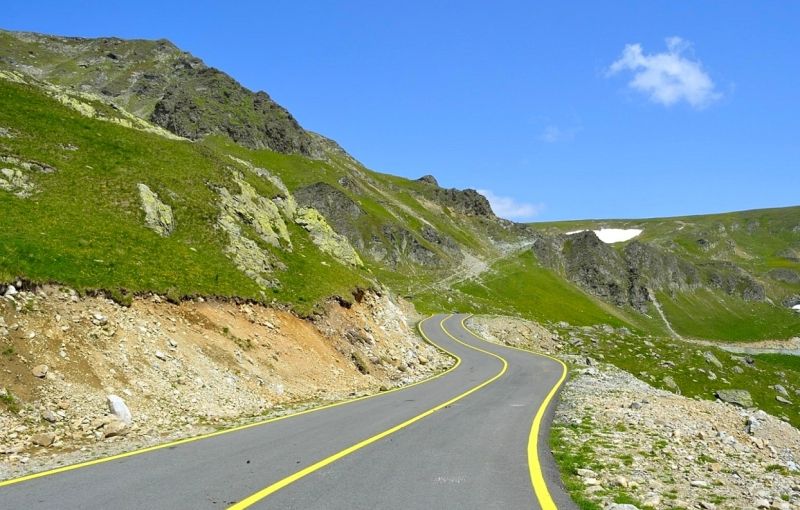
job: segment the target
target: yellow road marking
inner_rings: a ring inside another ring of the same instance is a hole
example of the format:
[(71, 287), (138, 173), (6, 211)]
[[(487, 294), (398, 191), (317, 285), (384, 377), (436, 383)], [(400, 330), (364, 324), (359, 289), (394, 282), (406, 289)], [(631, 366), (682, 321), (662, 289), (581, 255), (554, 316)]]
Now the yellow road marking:
[[(449, 315), (440, 321), (440, 327), (445, 334), (458, 343), (474, 350), (493, 356), (502, 362), (503, 367), (498, 374), (457, 396), (395, 426), (336, 453), (309, 466), (255, 493), (241, 501), (228, 507), (228, 510), (242, 510), (247, 508), (300, 479), (325, 467), (354, 452), (378, 441), (444, 408), (485, 387), (498, 379), (506, 372), (508, 365), (505, 359), (493, 353), (465, 343), (457, 339), (444, 328), (444, 322), (453, 315)], [(433, 343), (422, 330), (421, 323), (419, 329), (423, 336), (428, 342)], [(455, 354), (449, 353), (453, 356), (459, 358)]]
[[(562, 374), (556, 383), (541, 404), (533, 420), (529, 436), (527, 451), (530, 476), (534, 492), (543, 510), (557, 510), (557, 507), (549, 491), (545, 481), (538, 455), (538, 438), (541, 425), (544, 415), (550, 403), (567, 376), (567, 367), (562, 361), (551, 356), (511, 346), (501, 345), (501, 346), (527, 353), (536, 356), (546, 357), (559, 363), (562, 367)], [(465, 321), (468, 317), (464, 317), (461, 322), (463, 328), (477, 338), (484, 340), (466, 326)]]
[[(217, 431), (210, 433), (160, 444), (119, 454), (74, 464), (32, 474), (0, 482), (0, 487), (3, 487), (35, 479), (125, 458), (210, 438), (267, 424), (307, 414), (388, 394), (432, 381), (450, 372), (460, 365), (461, 359), (430, 341), (423, 333), (422, 335), (425, 340), (436, 348), (455, 358), (457, 362), (445, 371), (424, 380), (405, 386), (395, 388), (388, 391), (333, 403), (295, 413), (230, 428)], [(420, 330), (423, 323), (432, 317), (428, 318), (420, 322), (418, 326)]]

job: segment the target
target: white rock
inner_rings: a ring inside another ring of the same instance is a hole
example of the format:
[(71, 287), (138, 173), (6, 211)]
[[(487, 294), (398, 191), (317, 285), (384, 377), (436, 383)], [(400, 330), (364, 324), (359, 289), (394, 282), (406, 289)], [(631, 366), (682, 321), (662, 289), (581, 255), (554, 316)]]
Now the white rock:
[(132, 422), (132, 414), (122, 398), (116, 395), (107, 395), (107, 402), (109, 411), (122, 422), (129, 426)]
[(6, 297), (10, 297), (15, 295), (19, 293), (18, 292), (17, 290), (13, 285), (9, 285), (6, 290), (4, 296)]
[(49, 369), (47, 365), (42, 364), (36, 366), (32, 369), (32, 373), (35, 377), (40, 378), (44, 378), (47, 376)]

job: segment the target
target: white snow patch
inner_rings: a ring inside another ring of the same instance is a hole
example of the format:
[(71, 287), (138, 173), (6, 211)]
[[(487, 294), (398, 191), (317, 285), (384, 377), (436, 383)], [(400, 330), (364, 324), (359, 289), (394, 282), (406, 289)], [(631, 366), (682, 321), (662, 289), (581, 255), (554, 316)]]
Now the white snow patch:
[[(593, 230), (593, 231), (601, 241), (607, 244), (610, 244), (627, 241), (636, 237), (642, 233), (643, 229), (625, 229), (603, 228), (598, 230)], [(567, 232), (566, 235), (571, 235), (586, 231), (587, 230), (579, 230), (575, 231)]]

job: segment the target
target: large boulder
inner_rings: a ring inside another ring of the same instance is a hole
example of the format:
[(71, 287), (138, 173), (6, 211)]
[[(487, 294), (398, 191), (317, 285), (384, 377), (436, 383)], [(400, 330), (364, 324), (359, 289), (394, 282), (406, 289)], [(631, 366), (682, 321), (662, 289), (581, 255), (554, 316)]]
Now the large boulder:
[(745, 408), (753, 407), (753, 402), (751, 394), (747, 390), (739, 389), (724, 389), (715, 391), (715, 396), (721, 400), (721, 401)]
[(117, 419), (126, 425), (130, 425), (132, 422), (132, 414), (122, 398), (116, 395), (107, 395), (107, 402), (110, 413), (114, 415)]

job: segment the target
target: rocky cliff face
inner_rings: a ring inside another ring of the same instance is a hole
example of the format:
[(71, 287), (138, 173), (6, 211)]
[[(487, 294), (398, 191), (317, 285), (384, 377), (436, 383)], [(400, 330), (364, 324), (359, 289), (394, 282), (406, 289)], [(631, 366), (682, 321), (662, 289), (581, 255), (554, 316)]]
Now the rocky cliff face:
[(311, 134), (305, 131), (286, 109), (276, 103), (264, 92), (252, 92), (223, 72), (207, 66), (199, 59), (164, 40), (125, 40), (114, 38), (93, 39), (51, 36), (24, 32), (0, 31), (0, 66), (18, 71), (52, 83), (99, 95), (140, 117), (183, 137), (197, 139), (210, 134), (226, 135), (236, 142), (251, 148), (266, 148), (285, 153), (295, 153), (317, 158), (324, 157), (324, 148)]

